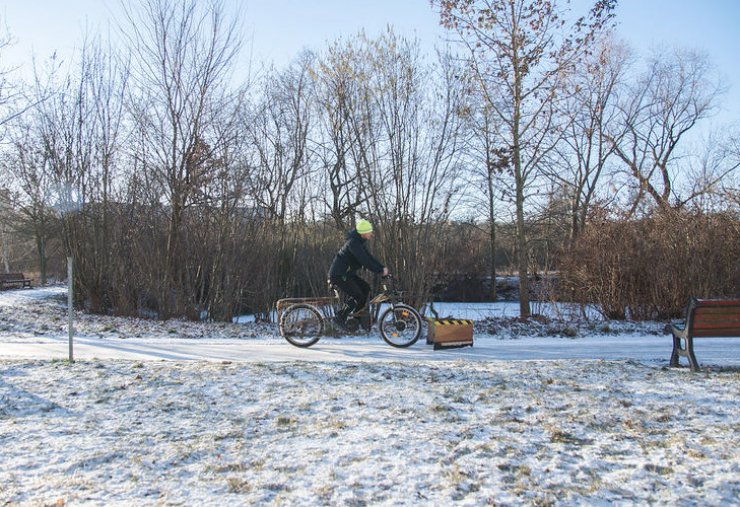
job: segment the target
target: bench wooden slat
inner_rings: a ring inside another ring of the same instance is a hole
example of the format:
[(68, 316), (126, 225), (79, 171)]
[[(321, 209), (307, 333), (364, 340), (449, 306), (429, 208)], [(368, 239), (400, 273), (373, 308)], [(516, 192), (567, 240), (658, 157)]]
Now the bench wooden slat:
[(720, 329), (709, 331), (702, 331), (696, 332), (691, 336), (702, 338), (725, 338), (738, 337), (739, 331), (735, 328), (730, 328), (728, 329)]
[(693, 325), (693, 330), (706, 329), (710, 329), (716, 327), (732, 327), (740, 329), (740, 316), (734, 316), (730, 318), (703, 318), (694, 320)]
[(735, 330), (740, 331), (740, 327), (732, 324), (718, 322), (711, 325), (696, 326), (695, 325), (691, 331), (691, 334), (695, 335), (700, 332), (707, 333), (711, 332), (713, 330)]
[(709, 319), (713, 318), (720, 319), (731, 319), (737, 317), (737, 313), (734, 307), (726, 307), (722, 308), (698, 309), (693, 316), (697, 319)]
[(713, 308), (722, 307), (727, 307), (740, 306), (740, 300), (734, 299), (693, 299), (694, 303), (703, 311), (709, 310)]
[(736, 313), (732, 313), (729, 312), (725, 313), (712, 313), (708, 314), (704, 313), (696, 313), (694, 316), (694, 322), (699, 322), (699, 323), (707, 321), (709, 322), (718, 321), (740, 321), (740, 316)]
[(691, 334), (695, 336), (702, 334), (706, 336), (710, 336), (714, 332), (728, 332), (735, 331), (740, 332), (740, 327), (735, 326), (731, 326), (720, 324), (713, 326), (709, 326), (694, 328)]
[(722, 313), (713, 312), (707, 313), (706, 309), (697, 310), (694, 314), (691, 324), (694, 332), (719, 328), (722, 329), (738, 329), (740, 332), (740, 312), (736, 309), (732, 313), (733, 308), (724, 308)]

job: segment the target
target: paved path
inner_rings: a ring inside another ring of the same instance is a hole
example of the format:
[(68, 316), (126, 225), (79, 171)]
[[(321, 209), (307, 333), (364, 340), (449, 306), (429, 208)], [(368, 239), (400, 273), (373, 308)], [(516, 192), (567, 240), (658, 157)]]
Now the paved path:
[[(486, 337), (477, 340), (474, 347), (436, 351), (422, 340), (409, 349), (395, 349), (376, 338), (324, 339), (309, 349), (300, 349), (278, 339), (234, 340), (186, 339), (121, 339), (77, 338), (74, 343), (75, 359), (186, 360), (268, 362), (275, 361), (435, 361), (464, 360), (469, 361), (599, 359), (614, 360), (625, 359), (668, 363), (672, 343), (669, 336), (598, 336), (573, 339), (557, 338), (528, 338), (504, 340)], [(0, 343), (0, 359), (66, 359), (68, 355), (67, 337), (52, 338), (42, 337), (32, 341), (27, 338), (17, 339), (9, 338)], [(740, 339), (702, 339), (695, 342), (695, 349), (700, 364), (740, 367)]]

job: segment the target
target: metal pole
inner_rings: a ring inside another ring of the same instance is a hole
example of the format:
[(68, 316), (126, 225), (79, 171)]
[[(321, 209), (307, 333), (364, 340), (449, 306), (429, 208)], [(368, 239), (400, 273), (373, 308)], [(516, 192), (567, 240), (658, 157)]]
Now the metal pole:
[(68, 269), (68, 332), (69, 354), (69, 361), (74, 363), (73, 350), (73, 336), (74, 332), (73, 323), (73, 300), (74, 302), (73, 293), (74, 288), (73, 279), (73, 261), (72, 257), (67, 257)]

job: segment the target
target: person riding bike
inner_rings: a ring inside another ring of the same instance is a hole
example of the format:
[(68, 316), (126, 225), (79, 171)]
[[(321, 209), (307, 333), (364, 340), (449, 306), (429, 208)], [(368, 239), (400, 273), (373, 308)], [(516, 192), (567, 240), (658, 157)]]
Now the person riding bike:
[(358, 275), (357, 271), (363, 267), (375, 273), (385, 276), (389, 276), (389, 270), (371, 254), (367, 247), (367, 241), (373, 237), (373, 226), (368, 220), (362, 219), (357, 222), (355, 229), (348, 232), (346, 241), (335, 256), (328, 273), (330, 284), (336, 288), (343, 295), (344, 305), (334, 318), (334, 322), (344, 329), (347, 317), (365, 306), (370, 289), (369, 284)]

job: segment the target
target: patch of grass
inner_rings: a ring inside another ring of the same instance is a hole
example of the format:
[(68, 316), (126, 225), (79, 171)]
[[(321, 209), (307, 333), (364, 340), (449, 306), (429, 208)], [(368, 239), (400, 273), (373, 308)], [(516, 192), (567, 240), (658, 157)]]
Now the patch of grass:
[(559, 429), (556, 429), (551, 432), (551, 442), (556, 443), (560, 443), (576, 445), (587, 445), (593, 442), (588, 439), (580, 438), (574, 435)]
[(246, 471), (246, 466), (241, 463), (230, 463), (226, 464), (217, 466), (210, 466), (206, 467), (206, 469), (215, 473), (225, 473), (242, 472)]
[(674, 469), (672, 467), (664, 466), (653, 464), (646, 464), (644, 467), (645, 470), (649, 472), (656, 473), (662, 475), (669, 475), (674, 473)]
[(265, 465), (265, 461), (262, 459), (254, 459), (249, 465), (251, 469), (258, 472), (264, 469)]
[(289, 426), (295, 424), (297, 421), (297, 419), (293, 417), (289, 416), (278, 416), (276, 422), (278, 426)]
[(283, 492), (290, 491), (290, 487), (287, 484), (275, 482), (268, 482), (263, 487), (269, 491), (273, 493), (278, 493)]
[(551, 507), (557, 505), (557, 500), (550, 495), (545, 493), (539, 494), (536, 498), (532, 499), (532, 505), (536, 507)]
[(218, 434), (213, 437), (215, 442), (216, 441), (229, 440), (234, 439), (238, 439), (243, 436), (243, 432), (239, 430), (233, 430), (225, 433)]
[(690, 457), (696, 459), (706, 460), (707, 458), (706, 454), (699, 450), (695, 449), (687, 449), (689, 450), (685, 453)]
[(347, 429), (348, 425), (344, 420), (334, 418), (336, 419), (332, 419), (329, 423), (329, 427), (330, 427), (336, 430), (342, 430)]
[(51, 359), (51, 364), (55, 365), (70, 366), (74, 364), (74, 361), (69, 361), (71, 360), (67, 359), (53, 358), (55, 359)]
[(253, 488), (249, 482), (243, 479), (236, 477), (230, 477), (226, 479), (227, 488), (230, 493), (242, 494), (250, 492)]
[(320, 500), (322, 504), (328, 504), (333, 495), (334, 491), (334, 487), (332, 485), (324, 484), (314, 490), (314, 492), (318, 500)]
[(518, 477), (531, 477), (532, 473), (532, 469), (527, 465), (523, 464), (516, 468), (515, 472)]
[(623, 423), (624, 427), (629, 429), (632, 430), (639, 430), (644, 428), (644, 424), (640, 421), (637, 421), (633, 419), (629, 418), (628, 418), (623, 421)]
[(458, 488), (467, 478), (467, 474), (464, 473), (457, 464), (453, 464), (450, 470), (446, 473), (446, 477), (449, 482), (453, 487)]

